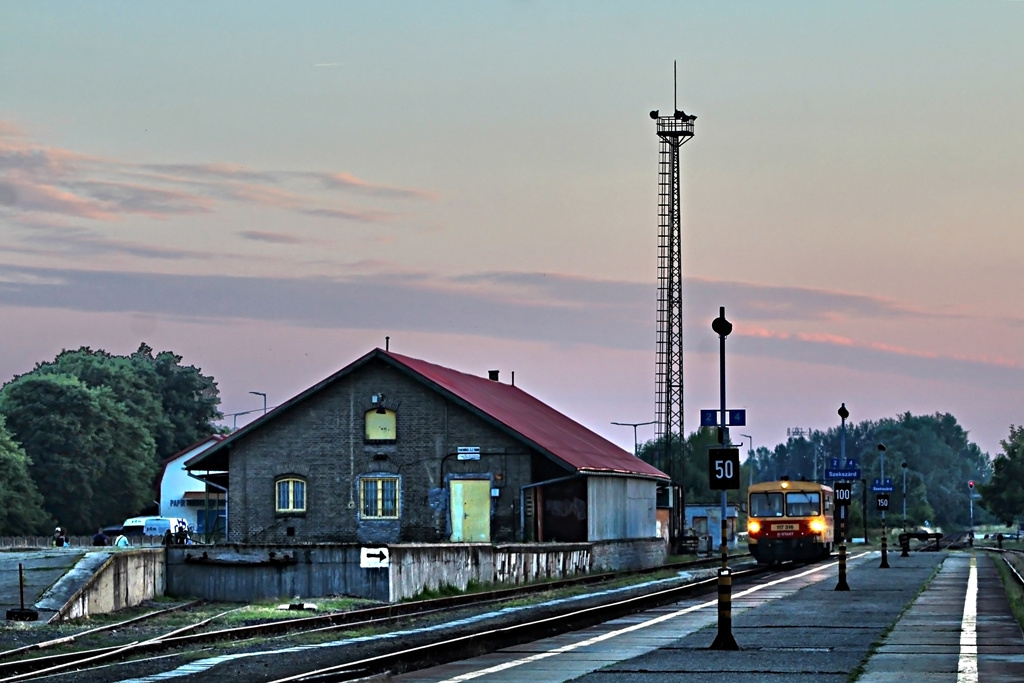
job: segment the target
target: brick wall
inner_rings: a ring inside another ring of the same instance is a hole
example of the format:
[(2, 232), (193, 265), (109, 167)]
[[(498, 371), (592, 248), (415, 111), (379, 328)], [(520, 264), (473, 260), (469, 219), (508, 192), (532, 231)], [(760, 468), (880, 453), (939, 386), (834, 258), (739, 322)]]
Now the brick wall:
[[(364, 544), (410, 542), (432, 543), (448, 540), (451, 533), (446, 482), (453, 476), (487, 479), (499, 495), (491, 499), (491, 541), (508, 543), (522, 538), (519, 489), (531, 481), (533, 453), (520, 442), (401, 371), (374, 359), (273, 419), (235, 444), (230, 456), (228, 542), (279, 543), (356, 542)], [(359, 479), (372, 475), (398, 476), (401, 511), (398, 519), (365, 519), (360, 515)], [(384, 394), (384, 405), (397, 414), (397, 437), (394, 443), (367, 443), (364, 438), (364, 414), (375, 407), (371, 396)], [(275, 480), (287, 474), (306, 480), (306, 514), (282, 516), (275, 512)], [(460, 446), (480, 446), (480, 460), (458, 460), (455, 449)]]
[(591, 547), (591, 567), (593, 571), (615, 571), (647, 568), (663, 565), (667, 558), (667, 544), (663, 539), (658, 538), (617, 541), (612, 541), (593, 543)]

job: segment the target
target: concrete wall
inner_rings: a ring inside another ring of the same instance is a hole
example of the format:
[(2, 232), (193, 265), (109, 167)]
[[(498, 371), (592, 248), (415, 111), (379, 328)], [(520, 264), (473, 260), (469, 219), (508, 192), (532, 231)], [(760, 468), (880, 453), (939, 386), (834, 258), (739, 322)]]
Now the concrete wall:
[(160, 548), (141, 548), (131, 550), (115, 552), (85, 580), (83, 585), (69, 598), (50, 620), (52, 622), (111, 612), (138, 605), (142, 602), (164, 594), (165, 582), (164, 550)]
[(662, 538), (625, 541), (610, 541), (597, 544), (405, 544), (388, 546), (388, 567), (360, 568), (361, 547), (357, 545), (267, 546), (173, 546), (167, 550), (166, 594), (222, 601), (244, 602), (277, 599), (288, 600), (343, 595), (393, 602), (414, 597), (428, 589), (435, 590), (448, 585), (462, 590), (472, 584), (507, 586), (569, 577), (595, 571), (646, 568), (665, 563), (666, 547)]
[(172, 546), (167, 552), (167, 594), (182, 597), (193, 597), (219, 601), (237, 602), (320, 597), (331, 595), (350, 595), (382, 601), (390, 600), (388, 568), (365, 569), (360, 567), (360, 545), (274, 546), (221, 545), (217, 546)]

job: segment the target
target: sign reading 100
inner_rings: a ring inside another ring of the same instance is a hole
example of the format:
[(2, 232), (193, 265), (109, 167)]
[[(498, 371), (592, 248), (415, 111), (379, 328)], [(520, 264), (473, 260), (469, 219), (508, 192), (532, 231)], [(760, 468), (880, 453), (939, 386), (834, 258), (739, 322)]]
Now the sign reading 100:
[(836, 507), (846, 507), (850, 505), (852, 496), (851, 484), (847, 482), (840, 483), (836, 483), (834, 489), (835, 501)]
[(711, 490), (735, 490), (740, 488), (740, 473), (739, 448), (710, 448), (709, 453), (708, 471), (709, 475), (709, 486)]

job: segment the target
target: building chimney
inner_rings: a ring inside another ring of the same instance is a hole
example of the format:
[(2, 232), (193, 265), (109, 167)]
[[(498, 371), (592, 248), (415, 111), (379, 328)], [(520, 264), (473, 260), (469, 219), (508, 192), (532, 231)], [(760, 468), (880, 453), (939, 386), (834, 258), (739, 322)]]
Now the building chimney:
[(499, 380), (499, 376), (500, 370), (488, 370), (488, 376), (489, 380), (496, 382), (500, 381)]

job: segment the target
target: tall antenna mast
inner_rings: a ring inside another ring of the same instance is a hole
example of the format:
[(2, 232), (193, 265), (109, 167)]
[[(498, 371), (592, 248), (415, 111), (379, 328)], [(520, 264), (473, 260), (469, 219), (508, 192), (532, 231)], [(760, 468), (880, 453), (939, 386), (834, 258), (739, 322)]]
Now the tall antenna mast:
[[(674, 61), (674, 106), (671, 115), (662, 116), (657, 109), (649, 113), (656, 122), (656, 131), (660, 141), (659, 179), (658, 290), (656, 377), (657, 434), (661, 448), (653, 464), (671, 477), (674, 490), (679, 492), (679, 501), (674, 501), (670, 524), (670, 543), (674, 545), (684, 530), (683, 464), (682, 447), (684, 438), (683, 423), (683, 366), (682, 267), (680, 193), (680, 147), (693, 138), (695, 116), (688, 115), (677, 107), (677, 67)], [(679, 457), (674, 456), (674, 450), (679, 450)]]

